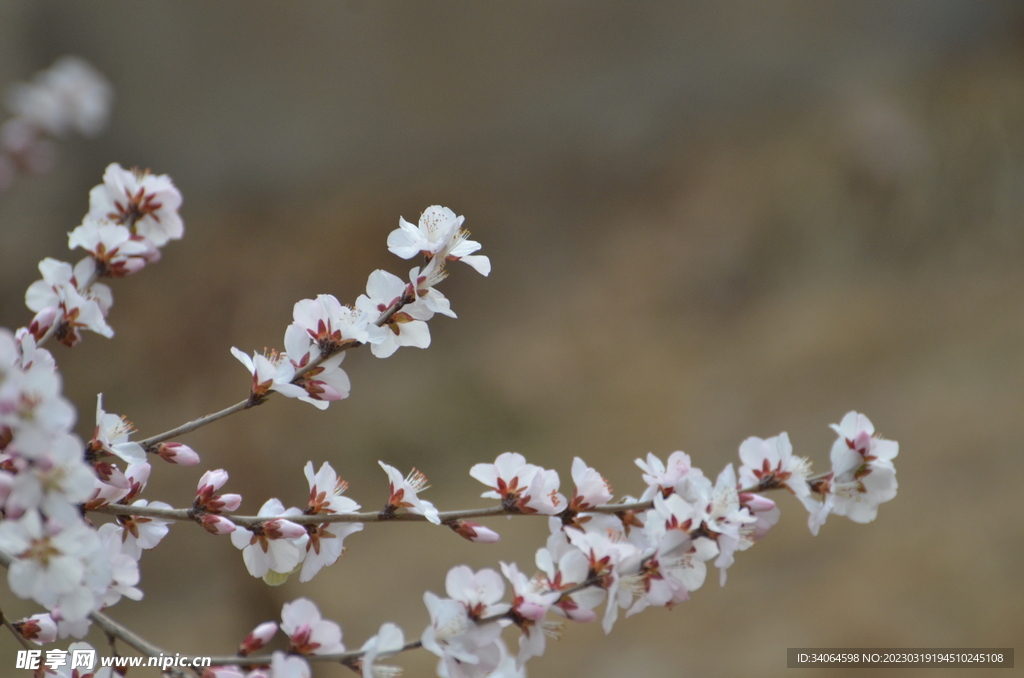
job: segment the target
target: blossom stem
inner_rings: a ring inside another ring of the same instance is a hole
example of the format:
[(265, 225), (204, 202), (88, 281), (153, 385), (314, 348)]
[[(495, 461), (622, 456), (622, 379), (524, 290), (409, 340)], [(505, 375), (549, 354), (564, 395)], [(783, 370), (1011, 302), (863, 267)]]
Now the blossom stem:
[(165, 655), (165, 651), (114, 620), (101, 612), (92, 612), (89, 618), (108, 636), (120, 640), (145, 656), (150, 657)]
[[(89, 614), (90, 619), (109, 637), (120, 640), (145, 656), (154, 657), (168, 654), (164, 650), (139, 635), (101, 612), (96, 611)], [(15, 635), (25, 647), (30, 648), (26, 640), (17, 632), (0, 611), (0, 619)], [(0, 567), (9, 568), (13, 558), (0, 550)]]
[(148, 450), (157, 444), (186, 433), (188, 433), (208, 424), (245, 409), (249, 406), (249, 400), (247, 399), (221, 410), (204, 416), (157, 435), (138, 441), (143, 448)]
[[(201, 417), (159, 434), (138, 441), (143, 448), (149, 451), (157, 444), (190, 432), (228, 416), (262, 403), (253, 403), (250, 399), (246, 399), (224, 409)], [(399, 310), (405, 305), (404, 298), (399, 298), (375, 320), (375, 325), (382, 326)], [(306, 365), (296, 371), (293, 383), (299, 380), (330, 356), (321, 355), (313, 359)], [(362, 344), (350, 344), (341, 347), (337, 352), (341, 352)], [(53, 326), (44, 334), (44, 340), (52, 332)]]
[[(303, 525), (317, 525), (327, 523), (353, 523), (425, 522), (427, 518), (423, 515), (411, 513), (395, 513), (374, 512), (267, 516), (223, 515), (233, 523), (246, 528), (280, 519)], [(195, 521), (197, 514), (193, 509), (169, 508), (120, 504), (111, 504), (86, 510), (112, 515), (126, 515), (182, 521)], [(441, 524), (463, 519), (499, 516), (526, 516), (549, 517), (540, 513), (529, 514), (507, 509), (501, 505), (489, 507), (438, 512)], [(653, 500), (637, 502), (599, 505), (588, 509), (582, 513), (593, 513), (614, 514), (626, 511), (644, 511), (653, 508)], [(763, 491), (756, 487), (737, 490), (741, 495)]]
[(2, 610), (0, 610), (0, 621), (12, 634), (21, 645), (26, 649), (31, 649), (30, 645), (23, 635), (16, 630), (13, 625), (4, 614)]

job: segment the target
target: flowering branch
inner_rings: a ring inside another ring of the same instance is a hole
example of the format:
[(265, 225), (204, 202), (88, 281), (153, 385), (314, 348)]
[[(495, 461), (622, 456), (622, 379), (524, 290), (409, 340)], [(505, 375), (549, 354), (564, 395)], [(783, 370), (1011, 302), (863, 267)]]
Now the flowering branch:
[[(501, 563), (501, 572), (455, 565), (445, 577), (446, 598), (424, 593), (430, 623), (417, 640), (406, 643), (403, 630), (388, 622), (357, 651), (345, 651), (340, 625), (322, 618), (314, 602), (302, 598), (284, 605), (280, 621), (257, 625), (233, 656), (217, 657), (204, 678), (309, 678), (308, 660), (339, 662), (366, 675), (393, 674), (393, 669), (375, 666), (376, 660), (421, 646), (440, 658), (439, 674), (454, 678), (520, 675), (526, 661), (545, 652), (545, 637), (557, 625), (545, 619), (549, 612), (580, 623), (600, 620), (607, 634), (623, 609), (628, 617), (652, 606), (672, 607), (703, 586), (709, 566), (717, 567), (722, 586), (736, 555), (760, 541), (779, 520), (778, 506), (761, 493), (785, 488), (805, 506), (812, 534), (834, 513), (865, 524), (896, 494), (896, 443), (878, 438), (868, 417), (851, 411), (836, 425), (829, 472), (812, 477), (808, 459), (794, 455), (787, 434), (742, 441), (737, 468), (730, 462), (713, 481), (680, 450), (663, 462), (653, 454), (637, 461), (646, 487), (640, 497), (621, 496), (616, 503), (609, 482), (577, 456), (572, 463), (573, 494), (563, 496), (558, 472), (531, 464), (512, 451), (473, 466), (468, 473), (488, 489), (481, 496), (499, 502), (489, 507), (442, 512), (419, 495), (430, 486), (416, 468), (407, 475), (380, 461), (389, 481), (388, 500), (379, 511), (362, 512), (331, 465), (303, 468), (310, 490), (306, 507), (288, 507), (273, 497), (254, 515), (236, 515), (243, 496), (220, 491), (230, 477), (223, 468), (203, 473), (190, 509), (141, 498), (152, 470), (147, 452), (177, 464), (199, 464), (197, 452), (170, 439), (266, 401), (275, 392), (322, 408), (349, 395), (350, 382), (340, 365), (348, 349), (368, 344), (374, 356), (385, 359), (401, 347), (427, 348), (431, 340), (427, 322), (437, 313), (454, 317), (447, 299), (435, 288), (447, 275), (446, 262), (461, 261), (487, 276), (491, 266), (451, 209), (428, 207), (415, 225), (402, 219), (386, 240), (390, 251), (403, 258), (424, 257), (405, 280), (383, 270), (374, 271), (352, 307), (327, 294), (295, 303), (283, 350), (251, 355), (230, 349), (253, 377), (248, 399), (146, 439), (129, 441), (134, 429), (123, 417), (105, 412), (99, 395), (93, 437), (85, 444), (71, 433), (76, 409), (63, 397), (54, 357), (40, 345), (53, 336), (69, 347), (78, 343), (84, 329), (112, 337), (106, 318), (113, 296), (100, 277), (124, 277), (159, 259), (159, 247), (182, 236), (181, 197), (169, 178), (110, 166), (90, 195), (90, 211), (68, 239), (90, 255), (73, 265), (47, 258), (38, 266), (43, 278), (29, 286), (25, 303), (36, 314), (29, 326), (13, 333), (0, 328), (0, 558), (13, 594), (40, 603), (49, 612), (5, 625), (23, 639), (41, 644), (70, 636), (82, 639), (94, 623), (114, 646), (117, 639), (150, 658), (166, 653), (103, 612), (124, 598), (141, 600), (138, 562), (144, 552), (158, 547), (174, 521), (194, 521), (215, 535), (229, 535), (250, 574), (276, 586), (295, 574), (303, 583), (341, 558), (347, 538), (371, 523), (418, 520), (446, 526), (473, 543), (494, 543), (500, 535), (469, 519), (530, 514), (547, 517), (548, 537), (534, 557), (538, 572), (530, 578), (516, 563)], [(287, 652), (259, 653), (281, 629), (289, 639)], [(520, 630), (518, 654), (511, 654), (500, 635), (511, 624)], [(117, 517), (99, 526), (84, 519), (89, 511)], [(512, 602), (503, 602), (507, 580), (512, 590)]]
[[(264, 397), (256, 399), (250, 397), (224, 409), (201, 417), (159, 434), (137, 441), (143, 448), (150, 452), (159, 443), (175, 438), (231, 415), (261, 404), (270, 396), (269, 391)], [(331, 353), (322, 352), (302, 368), (296, 371), (291, 383), (296, 384), (302, 381), (303, 377), (311, 372), (327, 359), (339, 353), (363, 345), (360, 343), (349, 343), (338, 347)], [(404, 296), (397, 300), (372, 323), (376, 326), (381, 328), (408, 302)]]

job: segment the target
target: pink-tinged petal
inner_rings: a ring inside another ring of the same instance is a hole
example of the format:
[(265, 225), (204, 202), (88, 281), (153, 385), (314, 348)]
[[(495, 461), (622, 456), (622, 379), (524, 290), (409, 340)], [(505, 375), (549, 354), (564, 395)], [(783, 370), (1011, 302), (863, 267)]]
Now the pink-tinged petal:
[(211, 514), (207, 514), (202, 517), (201, 524), (207, 531), (215, 535), (220, 535), (231, 534), (237, 529), (236, 525), (226, 518), (222, 516)]
[(154, 450), (161, 458), (168, 462), (184, 466), (191, 466), (196, 465), (201, 461), (199, 456), (190, 446), (175, 442), (157, 444)]
[(243, 656), (250, 654), (264, 647), (271, 641), (278, 631), (278, 626), (274, 621), (269, 621), (261, 624), (251, 631), (242, 642), (239, 648), (239, 654)]
[(500, 541), (500, 535), (494, 531), (477, 523), (465, 520), (454, 520), (446, 523), (451, 529), (464, 538), (470, 541), (478, 543), (495, 543)]

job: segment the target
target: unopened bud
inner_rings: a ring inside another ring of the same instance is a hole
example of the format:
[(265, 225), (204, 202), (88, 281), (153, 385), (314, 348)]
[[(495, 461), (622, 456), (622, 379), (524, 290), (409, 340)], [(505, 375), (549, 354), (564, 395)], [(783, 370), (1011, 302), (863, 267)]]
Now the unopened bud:
[(266, 535), (273, 539), (293, 539), (300, 538), (307, 534), (306, 527), (284, 519), (273, 519), (264, 524), (264, 531)]
[(453, 520), (446, 523), (452, 530), (467, 540), (479, 543), (494, 543), (500, 541), (500, 535), (496, 532), (477, 523), (465, 520)]
[(39, 645), (54, 642), (57, 634), (57, 626), (50, 614), (46, 613), (41, 613), (19, 621), (13, 622), (12, 625), (17, 632), (23, 637)]
[(57, 319), (59, 315), (59, 310), (55, 307), (48, 307), (39, 311), (31, 321), (28, 330), (37, 341), (48, 331)]
[(208, 488), (208, 494), (212, 494), (212, 492), (217, 490), (225, 484), (229, 477), (227, 472), (222, 469), (218, 469), (205, 472), (198, 483), (198, 493), (203, 493), (204, 489)]
[(199, 456), (193, 449), (186, 445), (175, 442), (168, 443), (159, 443), (153, 449), (161, 458), (170, 463), (186, 466), (190, 466), (198, 464), (200, 460)]
[(272, 621), (268, 621), (257, 626), (242, 642), (238, 650), (239, 655), (246, 656), (264, 647), (272, 640), (278, 629), (278, 625)]
[(235, 531), (236, 527), (234, 523), (222, 516), (211, 514), (205, 514), (199, 521), (203, 528), (212, 534), (217, 535), (222, 535), (229, 534)]

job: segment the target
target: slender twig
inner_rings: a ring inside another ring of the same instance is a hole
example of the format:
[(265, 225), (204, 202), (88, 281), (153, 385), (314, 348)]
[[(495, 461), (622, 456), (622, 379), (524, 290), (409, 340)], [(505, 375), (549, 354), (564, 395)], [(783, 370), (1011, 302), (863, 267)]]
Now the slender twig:
[(7, 628), (17, 640), (25, 649), (31, 649), (31, 646), (25, 638), (13, 625), (4, 614), (2, 610), (0, 610), (0, 622), (2, 622), (3, 626)]
[[(113, 646), (113, 639), (119, 639), (145, 656), (153, 657), (167, 654), (164, 650), (99, 611), (88, 615), (105, 633)], [(318, 524), (328, 522), (357, 522), (425, 521), (426, 517), (416, 514), (389, 515), (383, 512), (357, 514), (325, 514), (278, 517), (302, 524)], [(156, 507), (115, 504), (92, 510), (108, 514), (168, 518), (176, 520), (194, 520), (195, 513), (187, 509), (163, 509)], [(438, 513), (442, 523), (465, 518), (505, 515), (543, 515), (511, 512), (500, 506)], [(210, 664), (214, 666), (230, 665), (249, 666), (269, 665), (273, 659), (270, 655), (244, 656), (210, 656)], [(653, 501), (599, 505), (582, 513), (617, 513), (648, 510), (653, 507)], [(303, 655), (308, 661), (331, 662), (352, 665), (364, 656), (363, 650), (343, 653), (319, 655)], [(603, 575), (592, 577), (571, 588), (555, 591), (563, 597), (597, 584), (603, 579)], [(225, 516), (239, 525), (253, 525), (271, 520), (276, 517), (236, 516)], [(408, 643), (388, 656), (423, 647), (420, 640)], [(479, 620), (480, 624), (509, 619), (512, 611)], [(740, 494), (784, 488), (780, 485), (766, 488), (755, 487), (738, 490)], [(12, 558), (0, 551), (0, 565), (9, 566)], [(24, 640), (0, 613), (3, 623), (28, 647)], [(824, 474), (811, 480), (823, 478), (829, 474)]]
[[(428, 519), (423, 515), (411, 513), (393, 514), (382, 512), (364, 512), (360, 513), (266, 516), (223, 515), (235, 524), (244, 527), (252, 527), (278, 518), (303, 525), (317, 525), (327, 523), (353, 523), (424, 522)], [(168, 508), (119, 504), (112, 504), (88, 510), (111, 515), (137, 516), (182, 521), (194, 521), (199, 514), (190, 509)], [(483, 508), (439, 512), (438, 516), (442, 524), (457, 520), (499, 516), (525, 516), (550, 517), (546, 514), (511, 511), (500, 505)], [(653, 508), (653, 500), (628, 503), (606, 504), (586, 509), (583, 513), (615, 514), (630, 511), (645, 511)], [(737, 494), (747, 494), (784, 489), (783, 484), (775, 487), (760, 488), (756, 486), (738, 490)], [(809, 479), (813, 481), (821, 479), (829, 474), (825, 474)], [(559, 517), (564, 516), (564, 511), (554, 516)]]
[[(394, 515), (383, 512), (362, 512), (364, 513), (263, 516), (223, 515), (229, 520), (242, 527), (249, 527), (277, 519), (281, 519), (304, 525), (344, 522), (382, 523), (395, 522), (424, 522), (428, 519), (423, 515), (408, 513)], [(201, 513), (188, 509), (112, 504), (88, 510), (111, 515), (125, 515), (193, 522)], [(439, 512), (438, 516), (442, 524), (453, 521), (474, 518), (500, 516), (524, 516), (551, 517), (546, 514), (535, 513), (531, 514), (508, 510), (499, 505), (485, 508)], [(583, 513), (617, 513), (625, 511), (640, 511), (649, 509), (654, 505), (651, 501), (626, 504), (608, 504), (589, 509)]]
[[(216, 412), (201, 417), (159, 434), (137, 441), (143, 448), (149, 450), (159, 443), (191, 432), (206, 425), (228, 416), (262, 403), (265, 400), (255, 401), (248, 398), (233, 405)], [(363, 345), (359, 343), (343, 344), (334, 353), (317, 356), (297, 371), (294, 376), (292, 382), (300, 381), (303, 377), (316, 368), (326, 359), (346, 350)], [(408, 302), (404, 296), (398, 299), (378, 317), (374, 324), (379, 327), (385, 323)], [(267, 396), (274, 392), (270, 391)]]
[(159, 443), (192, 431), (237, 412), (243, 411), (249, 407), (250, 401), (246, 399), (222, 410), (204, 416), (181, 425), (175, 428), (137, 442), (146, 450)]
[[(267, 655), (257, 656), (219, 656), (211, 657), (211, 665), (217, 666), (226, 665), (253, 666), (269, 664), (273, 658)], [(324, 662), (336, 662), (344, 664), (349, 664), (362, 658), (365, 652), (360, 650), (342, 653), (313, 655), (302, 655), (306, 660)], [(589, 578), (571, 588), (551, 590), (550, 593), (559, 593), (560, 597), (572, 594), (598, 584), (605, 576), (600, 575)], [(513, 611), (507, 612), (476, 620), (476, 624), (485, 624), (513, 618)], [(393, 656), (403, 652), (422, 647), (422, 642), (418, 640), (407, 643), (398, 650), (386, 654), (386, 656)]]
[(168, 654), (167, 652), (111, 618), (102, 612), (94, 612), (89, 615), (92, 620), (104, 633), (125, 643), (147, 657), (155, 657)]

